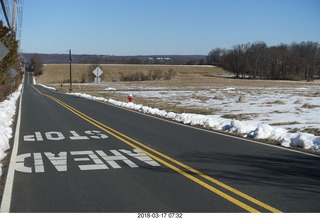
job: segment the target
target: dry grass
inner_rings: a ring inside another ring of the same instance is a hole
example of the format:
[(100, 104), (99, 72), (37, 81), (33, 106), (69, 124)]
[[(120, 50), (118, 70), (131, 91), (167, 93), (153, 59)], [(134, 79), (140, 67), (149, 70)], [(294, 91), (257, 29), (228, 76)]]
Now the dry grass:
[(231, 119), (242, 120), (249, 120), (258, 116), (260, 115), (256, 113), (243, 113), (241, 114), (227, 114), (220, 116), (223, 118)]
[[(309, 82), (299, 81), (301, 82), (281, 81), (255, 80), (236, 79), (219, 77), (222, 74), (227, 74), (227, 72), (220, 68), (214, 67), (185, 66), (175, 65), (100, 65), (103, 71), (102, 80), (104, 83), (108, 83), (112, 81), (118, 81), (111, 84), (114, 85), (121, 83), (120, 85), (136, 86), (163, 87), (172, 88), (170, 87), (189, 88), (198, 89), (212, 87), (212, 88), (240, 86), (262, 87), (291, 87), (315, 86), (319, 85), (319, 82)], [(175, 77), (171, 80), (167, 81), (130, 82), (119, 82), (121, 72), (124, 73), (146, 72), (157, 70), (168, 71), (171, 69), (177, 73)], [(49, 64), (44, 66), (44, 74), (37, 78), (37, 82), (49, 85), (55, 84), (59, 84), (68, 79), (69, 79), (69, 64)], [(90, 65), (82, 64), (72, 64), (72, 75), (73, 81), (81, 81), (81, 75), (87, 73)]]
[(300, 107), (302, 108), (311, 109), (315, 108), (320, 107), (319, 105), (305, 104)]
[[(191, 66), (169, 65), (108, 65), (101, 65), (101, 69), (103, 70), (102, 80), (106, 82), (115, 81), (119, 81), (122, 72), (123, 73), (128, 74), (138, 72), (147, 73), (151, 71), (161, 70), (165, 72), (169, 71), (171, 69), (175, 72), (179, 74), (179, 76), (184, 75), (183, 77), (189, 78), (189, 77), (193, 78), (194, 74), (199, 76), (200, 75), (207, 75), (214, 76), (217, 74), (226, 73), (223, 69), (219, 68), (211, 67), (195, 67)], [(46, 83), (50, 84), (61, 83), (69, 78), (69, 64), (48, 64), (44, 66), (44, 74), (37, 78), (38, 83)], [(72, 75), (73, 81), (80, 81), (83, 74), (89, 73), (90, 64), (72, 64)]]
[(288, 122), (274, 123), (269, 124), (269, 125), (274, 126), (281, 126), (290, 125), (299, 124), (299, 122), (295, 121), (291, 122)]
[(281, 105), (286, 104), (284, 102), (280, 100), (275, 100), (277, 101), (267, 102), (264, 104), (275, 105)]

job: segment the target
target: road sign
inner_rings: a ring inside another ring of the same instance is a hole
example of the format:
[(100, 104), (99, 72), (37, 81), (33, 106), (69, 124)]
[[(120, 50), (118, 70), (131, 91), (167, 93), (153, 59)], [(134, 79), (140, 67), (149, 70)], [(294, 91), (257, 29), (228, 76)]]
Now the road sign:
[(9, 71), (12, 78), (16, 77), (18, 73), (17, 72), (15, 69), (11, 68), (10, 69)]
[(9, 51), (7, 47), (1, 42), (0, 43), (0, 61), (7, 55)]
[(103, 72), (98, 66), (93, 72), (93, 73), (96, 77), (100, 77), (103, 73)]

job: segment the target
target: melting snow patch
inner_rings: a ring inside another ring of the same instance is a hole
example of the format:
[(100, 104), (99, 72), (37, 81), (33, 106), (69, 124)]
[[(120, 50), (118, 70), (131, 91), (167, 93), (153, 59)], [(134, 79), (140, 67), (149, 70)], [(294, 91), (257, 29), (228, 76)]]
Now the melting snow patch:
[(105, 88), (104, 90), (109, 91), (116, 91), (116, 88), (108, 87), (109, 88)]
[(45, 88), (52, 90), (56, 90), (56, 88), (50, 87), (47, 86), (42, 84), (37, 84)]

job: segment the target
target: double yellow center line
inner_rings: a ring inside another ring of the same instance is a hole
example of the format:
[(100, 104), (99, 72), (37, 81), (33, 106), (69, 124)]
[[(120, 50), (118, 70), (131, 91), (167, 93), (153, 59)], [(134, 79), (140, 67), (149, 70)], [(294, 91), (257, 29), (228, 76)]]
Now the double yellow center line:
[(108, 126), (92, 118), (67, 104), (60, 100), (52, 96), (43, 93), (37, 89), (33, 86), (32, 86), (38, 93), (49, 98), (59, 104), (84, 120), (114, 137), (135, 149), (138, 149), (153, 159), (167, 167), (173, 170), (194, 182), (200, 185), (214, 193), (231, 202), (236, 205), (249, 212), (256, 213), (261, 212), (256, 209), (241, 201), (205, 182), (204, 179), (215, 185), (220, 187), (228, 191), (234, 195), (242, 198), (255, 205), (274, 213), (280, 213), (281, 211), (250, 196), (246, 194), (223, 183), (222, 182), (202, 173), (199, 171), (172, 158), (139, 142)]

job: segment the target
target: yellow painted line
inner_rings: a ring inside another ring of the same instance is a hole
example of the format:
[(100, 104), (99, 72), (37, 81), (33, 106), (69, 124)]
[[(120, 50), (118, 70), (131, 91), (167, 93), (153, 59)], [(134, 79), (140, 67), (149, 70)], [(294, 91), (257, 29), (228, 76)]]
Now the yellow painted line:
[[(193, 181), (227, 200), (250, 212), (259, 212), (259, 211), (238, 200), (223, 192), (215, 188), (193, 176), (163, 160), (156, 156), (137, 146), (138, 145), (172, 162), (205, 179), (245, 199), (271, 212), (277, 213), (281, 213), (281, 211), (248, 195), (225, 184), (213, 178), (198, 171), (193, 168), (178, 161), (137, 141), (97, 121), (83, 113), (72, 107), (60, 100), (56, 98), (49, 95), (44, 94), (36, 88), (32, 86), (38, 93), (51, 99), (86, 121), (118, 139), (123, 142), (132, 147), (140, 150), (155, 160)], [(130, 142), (136, 143), (135, 145)]]

